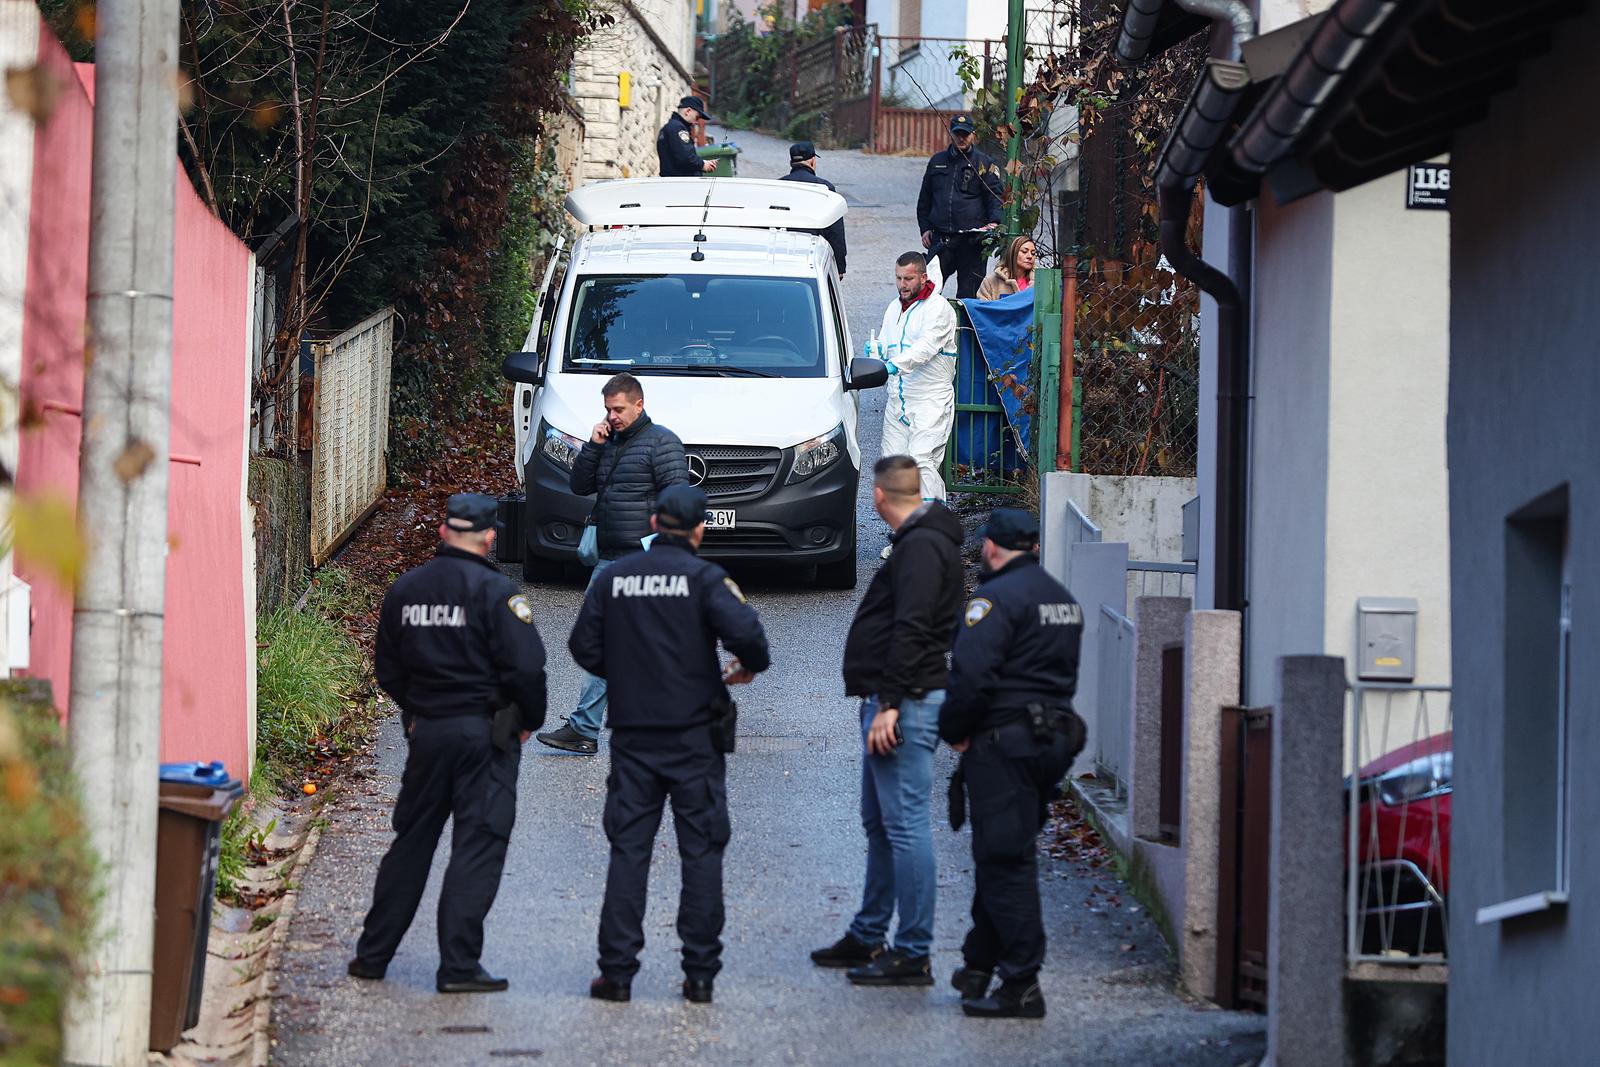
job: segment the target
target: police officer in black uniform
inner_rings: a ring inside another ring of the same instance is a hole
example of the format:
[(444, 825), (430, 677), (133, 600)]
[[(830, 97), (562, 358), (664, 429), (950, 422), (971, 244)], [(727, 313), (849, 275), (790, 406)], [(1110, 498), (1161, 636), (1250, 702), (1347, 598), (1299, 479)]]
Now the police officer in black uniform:
[(697, 119), (710, 119), (702, 100), (694, 95), (680, 99), (678, 107), (659, 132), (656, 143), (660, 177), (694, 176), (715, 171), (715, 161), (701, 159), (694, 147), (693, 126)]
[[(962, 946), (966, 964), (951, 977), (968, 1016), (1042, 1018), (1046, 1008), (1036, 976), (1045, 956), (1045, 934), (1041, 917), (1035, 842), (1061, 781), (1085, 741), (1085, 726), (1069, 706), (1075, 690), (1082, 628), (1082, 610), (1066, 588), (1044, 571), (1037, 561), (1038, 525), (1032, 515), (1018, 509), (998, 508), (980, 531), (985, 579), (967, 605), (954, 642), (946, 699), (940, 712), (940, 736), (963, 754), (951, 791), (951, 822), (958, 829), (964, 815), (961, 785), (970, 797), (975, 880), (971, 930)], [(996, 970), (1001, 981), (992, 993), (988, 990)]]
[(958, 298), (975, 297), (985, 275), (984, 230), (996, 230), (1001, 219), (1002, 175), (994, 160), (976, 147), (975, 127), (970, 116), (963, 113), (950, 119), (951, 146), (929, 159), (918, 198), (917, 216), (923, 247), (938, 258), (942, 277), (956, 276)]
[[(696, 556), (705, 530), (707, 498), (700, 489), (679, 483), (660, 492), (651, 524), (656, 536), (648, 551), (622, 557), (589, 589), (568, 643), (577, 664), (608, 681), (611, 765), (603, 823), (612, 850), (598, 936), (600, 976), (591, 983), (591, 997), (618, 1002), (630, 1000), (632, 979), (639, 969), (649, 863), (665, 800), (670, 796), (683, 871), (677, 928), (683, 943), (684, 997), (694, 1003), (709, 1003), (720, 962), (723, 923), (722, 858), (730, 833), (725, 786), (725, 753), (732, 750), (734, 722), (726, 685), (747, 682), (770, 664), (768, 645), (758, 615), (723, 569)], [(718, 662), (718, 639), (736, 659), (724, 670)]]
[(410, 749), (392, 819), (396, 837), (378, 870), (372, 905), (348, 973), (358, 978), (380, 980), (416, 913), (444, 822), (453, 818), (452, 852), (441, 890), (438, 918), (439, 962), (435, 987), (442, 993), (492, 992), (507, 989), (507, 980), (489, 975), (480, 964), (484, 919), (495, 899), (513, 824), (521, 743), (543, 723), (546, 706), (545, 654), (528, 598), (486, 558), (495, 541), (496, 500), (483, 494), (452, 494), (435, 558), (399, 578), (385, 595), (375, 642), (376, 679), (399, 706)]
[[(791, 144), (789, 151), (790, 172), (780, 179), (824, 186), (831, 191), (837, 191), (833, 183), (816, 173), (817, 155), (813, 142), (804, 141)], [(842, 280), (846, 271), (846, 243), (843, 219), (842, 218), (825, 229), (813, 232), (825, 239), (833, 252), (837, 274)]]

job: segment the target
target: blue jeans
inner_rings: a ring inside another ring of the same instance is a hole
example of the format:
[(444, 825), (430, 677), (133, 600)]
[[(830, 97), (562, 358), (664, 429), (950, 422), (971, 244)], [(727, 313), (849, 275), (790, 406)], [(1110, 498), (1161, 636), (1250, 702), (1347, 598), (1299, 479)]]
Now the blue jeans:
[[(607, 705), (607, 682), (602, 678), (581, 671), (585, 680), (580, 692), (577, 708), (567, 719), (567, 725), (580, 734), (592, 740), (598, 739)], [(601, 559), (592, 570), (589, 582), (591, 588), (603, 572), (614, 560)]]
[[(933, 935), (936, 877), (930, 808), (933, 760), (938, 738), (938, 713), (946, 694), (938, 689), (919, 699), (904, 699), (898, 711), (905, 742), (886, 757), (863, 752), (861, 814), (868, 845), (866, 877), (861, 907), (850, 926), (850, 934), (867, 943), (883, 942), (891, 919), (898, 908), (899, 922), (893, 947), (912, 957), (929, 956)], [(863, 741), (880, 706), (875, 695), (861, 701), (861, 726)]]

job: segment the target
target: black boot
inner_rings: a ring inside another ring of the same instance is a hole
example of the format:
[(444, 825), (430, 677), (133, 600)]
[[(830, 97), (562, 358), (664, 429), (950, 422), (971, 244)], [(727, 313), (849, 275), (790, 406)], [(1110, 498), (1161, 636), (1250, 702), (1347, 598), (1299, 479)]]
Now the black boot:
[(992, 971), (963, 966), (952, 973), (951, 984), (963, 1001), (980, 999), (985, 997), (992, 981)]
[(819, 966), (831, 968), (842, 968), (859, 966), (870, 963), (886, 950), (887, 946), (883, 942), (871, 943), (863, 942), (848, 932), (832, 945), (811, 952), (810, 956), (813, 962)]
[(589, 990), (591, 998), (619, 1003), (628, 1003), (631, 999), (631, 985), (604, 976), (600, 976), (592, 980)]
[(689, 977), (684, 980), (682, 987), (682, 995), (687, 1002), (698, 1004), (709, 1004), (713, 1002), (713, 981), (708, 978), (697, 978)]
[(990, 995), (977, 1000), (963, 1000), (961, 1006), (964, 1013), (970, 1017), (991, 1018), (1014, 1018), (1043, 1019), (1046, 1013), (1045, 1002), (1036, 977), (1006, 981)]

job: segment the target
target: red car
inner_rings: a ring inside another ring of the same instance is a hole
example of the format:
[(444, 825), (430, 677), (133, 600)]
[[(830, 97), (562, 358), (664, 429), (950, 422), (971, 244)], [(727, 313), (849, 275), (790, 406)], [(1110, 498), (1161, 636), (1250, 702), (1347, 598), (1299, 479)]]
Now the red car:
[[(1361, 768), (1356, 844), (1361, 863), (1357, 870), (1357, 902), (1362, 954), (1444, 954), (1446, 946), (1453, 760), (1452, 733), (1444, 732), (1387, 753)], [(1346, 779), (1346, 803), (1348, 809), (1350, 780)]]

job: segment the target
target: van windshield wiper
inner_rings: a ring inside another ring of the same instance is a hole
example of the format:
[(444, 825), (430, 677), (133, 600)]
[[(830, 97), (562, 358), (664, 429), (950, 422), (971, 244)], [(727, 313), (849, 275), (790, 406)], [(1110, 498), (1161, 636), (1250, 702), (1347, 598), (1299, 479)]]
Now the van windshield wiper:
[(771, 372), (747, 367), (706, 365), (646, 365), (638, 365), (640, 371), (646, 374), (682, 374), (692, 376), (715, 376), (738, 377), (779, 378), (784, 376)]

